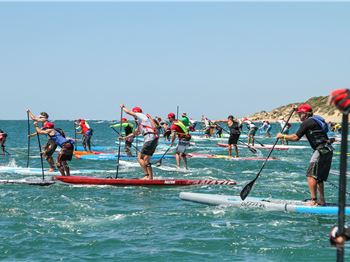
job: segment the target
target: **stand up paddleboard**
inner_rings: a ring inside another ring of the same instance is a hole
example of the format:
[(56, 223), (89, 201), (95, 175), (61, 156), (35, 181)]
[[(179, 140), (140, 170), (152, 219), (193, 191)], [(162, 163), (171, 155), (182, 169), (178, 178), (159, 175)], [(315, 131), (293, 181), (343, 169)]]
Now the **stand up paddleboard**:
[(17, 180), (0, 180), (0, 184), (23, 184), (32, 185), (43, 186), (47, 186), (51, 185), (55, 183), (54, 181), (44, 180), (38, 180), (40, 179), (33, 180), (29, 180), (19, 179)]
[[(274, 149), (276, 150), (280, 150), (297, 149), (305, 149), (310, 148), (309, 146), (295, 145), (276, 145)], [(273, 145), (267, 144), (264, 145), (264, 146), (257, 144), (255, 144), (254, 147), (252, 146), (249, 147), (256, 149), (272, 149)], [(216, 144), (220, 147), (228, 147), (228, 145), (229, 144), (221, 143)], [(240, 145), (238, 146), (241, 147), (246, 147), (248, 146)]]
[[(282, 200), (266, 198), (247, 197), (244, 201), (238, 196), (207, 194), (199, 193), (181, 192), (179, 196), (182, 200), (194, 202), (203, 204), (212, 205), (223, 205), (236, 207), (243, 208), (250, 208), (263, 209), (267, 211), (276, 211), (291, 212), (311, 214), (336, 215), (338, 214), (338, 205), (333, 203), (328, 203), (324, 206), (308, 206), (305, 201), (291, 200)], [(347, 206), (345, 211), (347, 216), (350, 214), (350, 206)]]
[[(115, 160), (117, 159), (117, 155), (114, 153), (110, 154), (93, 154), (79, 155), (75, 155), (76, 158), (83, 160)], [(161, 158), (165, 159), (169, 158), (173, 158), (176, 156), (172, 155), (167, 155), (163, 156), (162, 154), (156, 154), (158, 155), (153, 155), (151, 159), (156, 160)], [(137, 157), (135, 156), (129, 157), (125, 155), (121, 155), (120, 158), (122, 160), (128, 161), (137, 160)]]
[(202, 185), (236, 185), (236, 182), (232, 180), (210, 180), (212, 179), (204, 180), (198, 180), (176, 179), (160, 179), (146, 180), (135, 178), (130, 179), (122, 178), (103, 178), (80, 176), (55, 176), (54, 179), (62, 182), (70, 184), (89, 185), (102, 185), (125, 186), (179, 186)]
[[(238, 157), (238, 158), (230, 156), (224, 155), (207, 154), (193, 153), (187, 153), (186, 156), (190, 158), (194, 158), (213, 159), (223, 159), (237, 161), (264, 161), (266, 160), (265, 156), (264, 158), (260, 157)], [(277, 160), (279, 159), (272, 157), (268, 159), (268, 161), (272, 161)]]

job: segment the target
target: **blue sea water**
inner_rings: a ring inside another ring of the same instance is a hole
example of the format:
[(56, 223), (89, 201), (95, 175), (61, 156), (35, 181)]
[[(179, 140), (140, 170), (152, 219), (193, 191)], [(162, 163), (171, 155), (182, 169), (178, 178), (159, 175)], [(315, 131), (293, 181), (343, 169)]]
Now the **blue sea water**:
[[(209, 206), (181, 201), (178, 196), (181, 191), (238, 195), (243, 186), (255, 177), (263, 162), (247, 161), (243, 162), (220, 159), (189, 159), (190, 172), (174, 172), (175, 159), (167, 159), (163, 161), (163, 169), (154, 169), (156, 177), (163, 177), (198, 179), (206, 178), (221, 179), (233, 179), (237, 181), (237, 186), (200, 186), (165, 188), (147, 187), (77, 186), (58, 184), (46, 187), (41, 187), (26, 185), (0, 185), (0, 234), (1, 238), (0, 253), (0, 261), (335, 261), (336, 251), (329, 243), (328, 233), (337, 220), (335, 216), (310, 215), (259, 210)], [(305, 176), (308, 161), (312, 153), (311, 149), (291, 149), (284, 151), (274, 151), (273, 156), (281, 160), (268, 162), (250, 194), (252, 196), (271, 197), (279, 199), (304, 199), (309, 197)], [(0, 121), (0, 128), (8, 133), (7, 149), (11, 156), (0, 156), (0, 179), (29, 179), (41, 177), (36, 174), (1, 171), (1, 167), (25, 167), (27, 160), (27, 121)], [(105, 177), (110, 176), (116, 165), (115, 161), (86, 161), (73, 159), (70, 165), (72, 170), (95, 170), (90, 173), (81, 175)], [(111, 146), (111, 150), (116, 149), (115, 134), (108, 126), (108, 121), (90, 121), (94, 131), (93, 144), (101, 146)], [(190, 148), (191, 152), (222, 154), (226, 154), (225, 149), (221, 149), (215, 145), (228, 139), (198, 139), (194, 138), (195, 145)], [(143, 177), (137, 162), (121, 161), (120, 177)], [(37, 139), (33, 137), (31, 144), (30, 167), (40, 168)], [(329, 182), (338, 184), (338, 176), (339, 156), (335, 154)], [(337, 202), (338, 189), (326, 182), (326, 194), (328, 202)], [(56, 121), (56, 126), (64, 129), (69, 136), (74, 137), (73, 121)], [(272, 144), (275, 139), (258, 137), (259, 142)], [(240, 149), (240, 156), (253, 156), (248, 149)], [(167, 149), (168, 145), (160, 145), (157, 152), (162, 153)], [(266, 156), (269, 150), (260, 150), (260, 156)], [(307, 141), (299, 141), (296, 145), (308, 145)], [(272, 134), (277, 133), (278, 127), (274, 124)], [(42, 145), (47, 138), (41, 137)], [(297, 129), (297, 124), (293, 124), (293, 130)], [(347, 259), (350, 254), (346, 249)], [(53, 176), (46, 173), (47, 178)]]

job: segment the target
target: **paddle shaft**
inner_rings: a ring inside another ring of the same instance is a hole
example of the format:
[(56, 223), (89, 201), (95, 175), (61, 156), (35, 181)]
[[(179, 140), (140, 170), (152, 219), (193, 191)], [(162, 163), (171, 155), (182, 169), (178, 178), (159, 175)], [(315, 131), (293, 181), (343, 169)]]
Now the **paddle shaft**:
[(76, 127), (76, 123), (74, 120), (73, 124), (74, 128), (74, 137), (76, 148), (77, 146), (77, 136)]
[(41, 161), (42, 177), (43, 181), (45, 179), (44, 174), (43, 159), (42, 153), (41, 150), (41, 144), (39, 135), (37, 132), (37, 138), (38, 142), (39, 150)]
[[(338, 212), (338, 235), (344, 235), (345, 217), (346, 194), (346, 187), (347, 179), (346, 181), (347, 161), (347, 154), (348, 132), (348, 113), (343, 113), (342, 118), (342, 127), (341, 146), (340, 165), (339, 188)], [(340, 262), (344, 261), (344, 246), (342, 246), (337, 248), (337, 261)]]
[(160, 159), (153, 163), (150, 164), (154, 164), (159, 163), (159, 167), (161, 165), (162, 161), (162, 160), (171, 148), (172, 146), (171, 144), (161, 157)]
[[(119, 165), (120, 157), (121, 143), (119, 141), (118, 149), (117, 162), (116, 173), (116, 177), (114, 178), (118, 178), (119, 172)], [(122, 130), (122, 121), (123, 113), (123, 109), (121, 108), (120, 118), (120, 122), (119, 135), (121, 134)]]
[(27, 143), (28, 148), (27, 149), (27, 163), (26, 167), (28, 168), (29, 167), (29, 163), (30, 149), (30, 127), (29, 112), (27, 112), (27, 134), (28, 138)]
[[(254, 180), (253, 180), (246, 185), (242, 190), (240, 193), (240, 196), (243, 201), (249, 194), (256, 180), (257, 180), (266, 164), (274, 149), (279, 140), (279, 138), (277, 138), (264, 162), (257, 175)], [(286, 127), (295, 110), (294, 108), (293, 108), (282, 130), (284, 130)]]

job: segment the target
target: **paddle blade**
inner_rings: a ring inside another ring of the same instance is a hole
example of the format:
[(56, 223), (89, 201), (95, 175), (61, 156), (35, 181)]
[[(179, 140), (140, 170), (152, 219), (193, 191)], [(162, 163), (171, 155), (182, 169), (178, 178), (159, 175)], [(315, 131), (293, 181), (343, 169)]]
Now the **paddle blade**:
[(246, 198), (249, 194), (253, 186), (256, 179), (254, 179), (254, 180), (250, 182), (244, 187), (240, 193), (240, 196), (242, 200), (245, 200)]
[(257, 154), (257, 150), (256, 149), (249, 146), (248, 147), (249, 149), (252, 153)]

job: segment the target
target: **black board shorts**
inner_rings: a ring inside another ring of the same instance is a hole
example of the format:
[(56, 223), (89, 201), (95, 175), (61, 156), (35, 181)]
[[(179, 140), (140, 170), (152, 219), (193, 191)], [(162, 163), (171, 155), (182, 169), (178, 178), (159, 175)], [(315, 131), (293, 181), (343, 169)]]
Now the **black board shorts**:
[(236, 145), (240, 136), (240, 134), (231, 134), (229, 137), (228, 144), (230, 145), (234, 144), (232, 145)]
[(158, 138), (154, 139), (150, 141), (148, 141), (144, 143), (142, 148), (140, 152), (144, 155), (151, 156), (153, 155), (158, 144)]
[(307, 170), (307, 177), (312, 177), (314, 178), (318, 181), (327, 181), (332, 162), (333, 152), (332, 150), (326, 149), (315, 150), (311, 158), (309, 166)]

